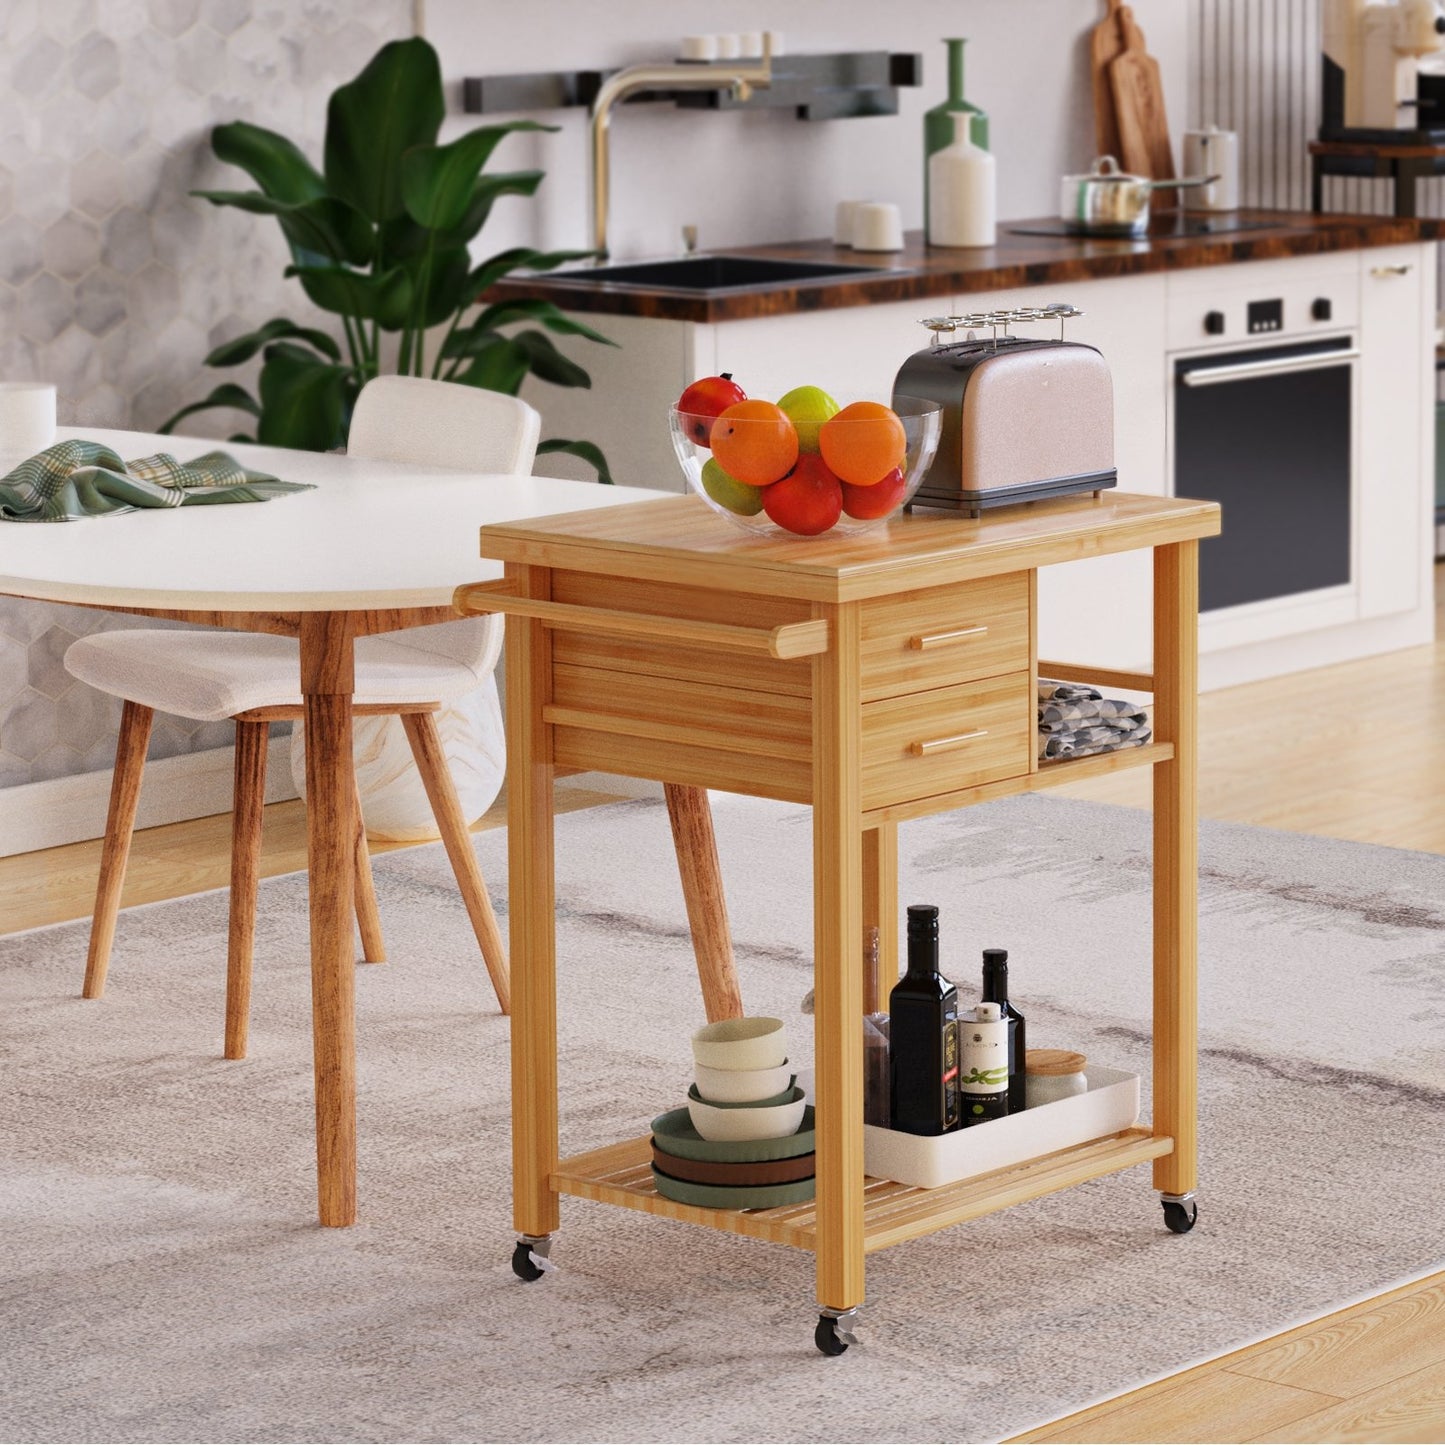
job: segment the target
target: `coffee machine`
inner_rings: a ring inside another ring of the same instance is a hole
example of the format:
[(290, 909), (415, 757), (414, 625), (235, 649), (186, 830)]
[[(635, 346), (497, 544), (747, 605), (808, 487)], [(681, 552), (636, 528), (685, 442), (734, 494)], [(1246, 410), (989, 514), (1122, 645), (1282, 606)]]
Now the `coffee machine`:
[(1445, 144), (1445, 4), (1440, 0), (1322, 0), (1322, 101), (1321, 140), (1373, 144)]

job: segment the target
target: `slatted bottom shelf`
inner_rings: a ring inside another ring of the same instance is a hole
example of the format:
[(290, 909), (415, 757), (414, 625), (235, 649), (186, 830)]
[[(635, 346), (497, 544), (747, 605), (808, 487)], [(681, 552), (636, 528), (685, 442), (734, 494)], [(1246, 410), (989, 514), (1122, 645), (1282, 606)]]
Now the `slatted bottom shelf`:
[[(864, 1213), (865, 1251), (872, 1252), (1173, 1152), (1173, 1140), (1137, 1126), (1106, 1138), (1061, 1150), (1025, 1163), (931, 1190), (870, 1178), (865, 1181)], [(813, 1251), (816, 1241), (815, 1203), (755, 1211), (711, 1209), (674, 1202), (658, 1194), (652, 1184), (650, 1138), (645, 1136), (563, 1160), (550, 1179), (556, 1192), (595, 1200), (767, 1241)]]

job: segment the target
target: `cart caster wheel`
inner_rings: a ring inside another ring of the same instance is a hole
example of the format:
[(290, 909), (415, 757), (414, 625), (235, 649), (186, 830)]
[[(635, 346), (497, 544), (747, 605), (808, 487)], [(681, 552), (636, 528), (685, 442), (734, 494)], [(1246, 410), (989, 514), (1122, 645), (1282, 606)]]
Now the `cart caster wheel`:
[(530, 1283), (542, 1278), (544, 1274), (556, 1268), (547, 1257), (551, 1242), (549, 1238), (524, 1238), (517, 1240), (511, 1259), (512, 1272), (522, 1281)]
[(1166, 1197), (1161, 1201), (1168, 1230), (1177, 1234), (1186, 1234), (1191, 1231), (1197, 1221), (1198, 1209), (1193, 1194), (1177, 1197)]
[(842, 1355), (849, 1348), (848, 1344), (839, 1338), (835, 1325), (835, 1321), (831, 1316), (820, 1316), (815, 1328), (814, 1339), (816, 1347), (823, 1355), (833, 1357)]

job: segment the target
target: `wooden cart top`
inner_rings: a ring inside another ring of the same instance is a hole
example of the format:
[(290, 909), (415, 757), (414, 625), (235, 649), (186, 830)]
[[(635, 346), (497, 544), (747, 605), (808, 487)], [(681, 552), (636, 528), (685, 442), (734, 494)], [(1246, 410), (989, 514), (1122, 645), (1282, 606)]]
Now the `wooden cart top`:
[(481, 556), (505, 562), (820, 602), (845, 602), (1134, 549), (1160, 546), (1215, 535), (1220, 531), (1220, 509), (1217, 503), (1109, 491), (1096, 498), (1092, 494), (1001, 508), (973, 520), (954, 513), (929, 512), (903, 515), (861, 536), (787, 539), (746, 533), (713, 512), (700, 496), (668, 497), (611, 508), (484, 526), (481, 530)]

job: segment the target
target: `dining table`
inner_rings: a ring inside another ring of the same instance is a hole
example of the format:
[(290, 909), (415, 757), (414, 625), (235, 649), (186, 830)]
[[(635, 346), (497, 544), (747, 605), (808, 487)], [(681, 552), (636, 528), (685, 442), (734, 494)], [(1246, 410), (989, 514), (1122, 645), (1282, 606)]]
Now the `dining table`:
[[(456, 588), (501, 577), (502, 565), (479, 556), (479, 529), (484, 525), (603, 508), (656, 497), (656, 491), (531, 475), (492, 475), (228, 442), (223, 447), (248, 467), (316, 488), (262, 502), (149, 509), (61, 523), (0, 522), (0, 594), (297, 639), (308, 756), (307, 833), (319, 1220), (324, 1226), (349, 1226), (357, 1217), (356, 1074), (354, 1001), (352, 724), (355, 638), (451, 620)], [(128, 459), (169, 451), (183, 462), (217, 445), (208, 440), (94, 428), (61, 428), (57, 438), (98, 440)]]

